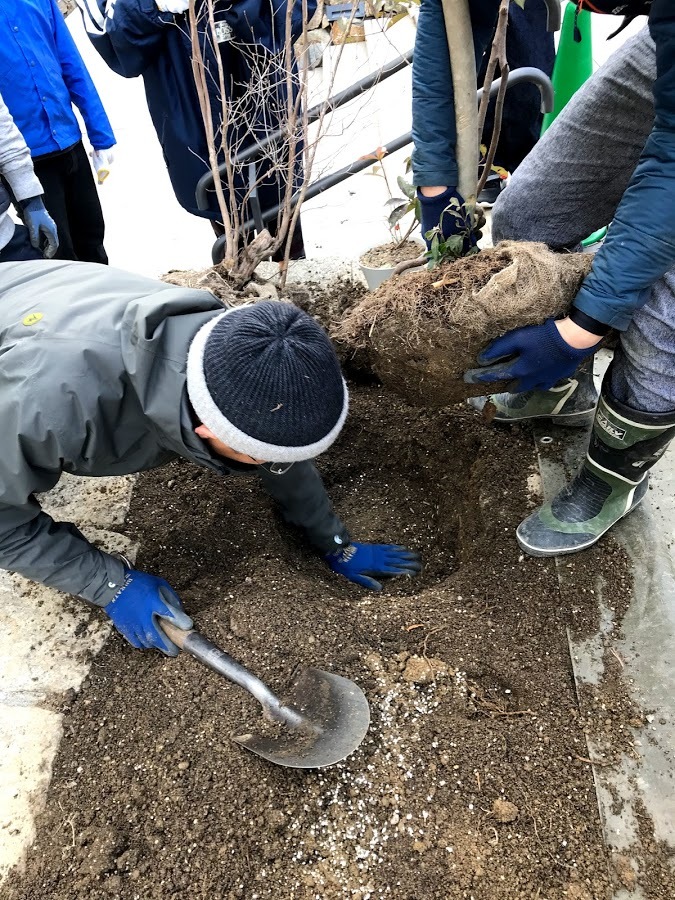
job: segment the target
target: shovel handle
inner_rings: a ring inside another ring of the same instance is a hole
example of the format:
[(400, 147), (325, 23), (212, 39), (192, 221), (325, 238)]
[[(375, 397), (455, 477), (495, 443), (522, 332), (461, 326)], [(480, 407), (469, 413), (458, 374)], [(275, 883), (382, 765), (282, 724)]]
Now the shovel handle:
[(204, 665), (241, 687), (254, 697), (261, 705), (268, 716), (274, 721), (295, 727), (303, 722), (302, 716), (295, 711), (283, 705), (277, 696), (256, 676), (223, 650), (195, 630), (183, 630), (164, 619), (160, 619), (160, 626), (167, 636), (171, 640), (182, 650), (192, 656)]
[(185, 650), (185, 644), (189, 636), (194, 634), (194, 630), (186, 630), (179, 628), (166, 619), (162, 618), (159, 623), (162, 630), (171, 641), (182, 650)]

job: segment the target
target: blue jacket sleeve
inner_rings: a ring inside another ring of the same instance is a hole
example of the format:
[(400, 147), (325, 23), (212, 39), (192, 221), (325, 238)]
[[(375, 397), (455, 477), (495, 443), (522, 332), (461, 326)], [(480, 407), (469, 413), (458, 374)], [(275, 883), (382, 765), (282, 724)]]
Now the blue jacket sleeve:
[(419, 14), (413, 59), (412, 82), (412, 128), (413, 144), (412, 165), (413, 181), (416, 186), (445, 185), (456, 186), (458, 174), (455, 155), (456, 129), (449, 55), (442, 9), (440, 0), (422, 0)]
[(675, 11), (670, 0), (654, 0), (650, 17), (650, 32), (656, 44), (657, 78), (654, 84), (655, 123), (633, 176), (618, 208), (606, 241), (595, 257), (592, 269), (575, 300), (574, 306), (593, 318), (620, 330), (627, 328), (634, 313), (649, 300), (651, 285), (675, 265)]
[[(456, 131), (451, 67), (441, 0), (422, 0), (415, 42), (412, 77), (412, 131), (414, 148), (412, 156), (413, 181), (416, 186), (455, 186), (457, 182), (457, 169), (455, 153)], [(499, 6), (499, 0), (469, 0), (475, 54), (478, 63), (490, 41)]]
[(63, 79), (73, 103), (79, 110), (83, 118), (92, 147), (97, 150), (109, 148), (115, 144), (114, 133), (95, 86), (85, 66), (68, 28), (55, 0), (50, 0), (54, 30), (55, 45), (61, 67)]
[(175, 16), (170, 13), (161, 13), (154, 0), (117, 0), (106, 15), (106, 0), (78, 0), (86, 29), (94, 46), (111, 69), (121, 76), (129, 78), (141, 75), (153, 64), (162, 51), (165, 27), (175, 24)]

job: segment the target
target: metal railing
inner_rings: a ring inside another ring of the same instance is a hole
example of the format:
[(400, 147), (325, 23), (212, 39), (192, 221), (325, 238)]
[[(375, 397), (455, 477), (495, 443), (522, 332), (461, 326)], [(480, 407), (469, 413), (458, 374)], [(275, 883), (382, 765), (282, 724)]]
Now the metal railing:
[[(320, 104), (310, 109), (307, 114), (307, 123), (311, 124), (321, 118), (321, 116), (333, 111), (350, 102), (380, 83), (410, 65), (413, 58), (413, 51), (411, 50), (376, 72), (364, 78)], [(234, 157), (233, 164), (238, 165), (245, 163), (259, 155), (271, 144), (285, 139), (288, 135), (284, 128), (279, 128), (261, 140), (242, 150)], [(209, 171), (202, 176), (196, 187), (196, 198), (198, 209), (209, 210), (208, 194), (214, 190), (214, 175)], [(221, 164), (219, 171), (222, 177), (226, 175), (225, 164)]]
[[(248, 178), (250, 193), (248, 201), (252, 215), (242, 226), (242, 231), (262, 230), (269, 221), (275, 220), (281, 209), (281, 204), (262, 210), (256, 190), (257, 177), (256, 162), (270, 144), (284, 141), (288, 135), (284, 128), (279, 128), (236, 155), (233, 161), (235, 165), (248, 164)], [(309, 124), (355, 99), (412, 63), (413, 54), (411, 50), (379, 70), (309, 110), (307, 117)], [(372, 153), (361, 157), (348, 165), (313, 182), (305, 191), (303, 202), (311, 199), (371, 166), (376, 156)], [(508, 77), (507, 90), (521, 83), (533, 83), (540, 89), (542, 112), (550, 112), (553, 108), (554, 92), (551, 80), (543, 71), (530, 67), (522, 67), (511, 72)], [(214, 174), (209, 171), (199, 180), (196, 190), (196, 199), (199, 210), (210, 209), (209, 196), (214, 190)], [(412, 143), (412, 132), (409, 131), (378, 149), (377, 156), (389, 155)], [(548, 24), (549, 30), (558, 30), (560, 23), (560, 0), (545, 0), (549, 13)], [(225, 235), (217, 239), (212, 248), (212, 259), (215, 264), (221, 262), (224, 254)], [(490, 97), (495, 96), (502, 80), (498, 78), (490, 87)], [(221, 176), (227, 175), (224, 162), (219, 169)], [(298, 194), (290, 201), (294, 208), (299, 199)], [(477, 91), (477, 102), (482, 97), (483, 87)]]

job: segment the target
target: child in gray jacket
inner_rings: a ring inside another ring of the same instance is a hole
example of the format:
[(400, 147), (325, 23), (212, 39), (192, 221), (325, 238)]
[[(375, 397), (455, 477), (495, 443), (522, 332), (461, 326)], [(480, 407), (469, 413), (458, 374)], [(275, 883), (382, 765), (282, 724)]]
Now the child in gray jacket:
[[(27, 260), (44, 257), (52, 259), (58, 248), (58, 238), (55, 224), (49, 215), (42, 200), (43, 189), (35, 173), (29, 150), (0, 95), (0, 192), (0, 262)], [(11, 199), (7, 183), (19, 208), (26, 227), (16, 225), (9, 214)]]

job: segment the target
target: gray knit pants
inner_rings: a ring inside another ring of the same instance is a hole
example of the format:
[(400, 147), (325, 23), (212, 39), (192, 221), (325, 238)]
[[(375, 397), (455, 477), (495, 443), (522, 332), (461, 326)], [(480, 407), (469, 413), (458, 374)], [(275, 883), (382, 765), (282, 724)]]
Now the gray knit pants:
[[(573, 247), (594, 231), (610, 223), (653, 125), (654, 113), (652, 86), (656, 73), (654, 44), (646, 27), (617, 50), (573, 98), (513, 176), (493, 209), (493, 240), (509, 239), (542, 241), (557, 249)], [(649, 302), (636, 313), (628, 329), (622, 334), (612, 369), (611, 393), (619, 400), (640, 411), (661, 413), (675, 411), (675, 268), (653, 285)]]

